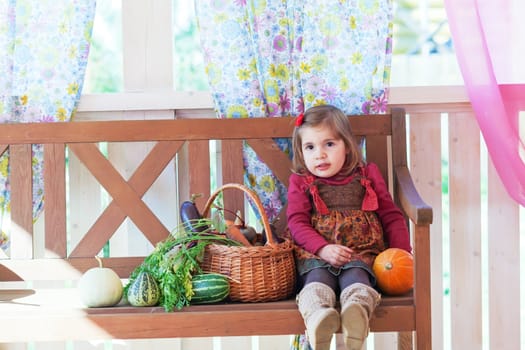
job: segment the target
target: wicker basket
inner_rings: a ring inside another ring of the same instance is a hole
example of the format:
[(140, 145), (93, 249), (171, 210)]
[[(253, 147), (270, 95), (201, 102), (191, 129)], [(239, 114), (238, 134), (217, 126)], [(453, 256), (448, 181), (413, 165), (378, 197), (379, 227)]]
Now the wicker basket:
[[(290, 296), (295, 291), (296, 274), (292, 243), (288, 239), (280, 243), (275, 242), (271, 234), (266, 234), (267, 245), (250, 247), (240, 246), (231, 246), (216, 244), (211, 244), (206, 247), (201, 267), (204, 271), (220, 273), (230, 277), (230, 297), (231, 301), (252, 302), (262, 302), (282, 300)], [(265, 234), (271, 232), (269, 223), (263, 207), (256, 193), (250, 189), (240, 184), (225, 184), (213, 193), (208, 200), (202, 215), (206, 218), (213, 203), (218, 194), (227, 189), (233, 189), (242, 190), (254, 203), (262, 219)]]

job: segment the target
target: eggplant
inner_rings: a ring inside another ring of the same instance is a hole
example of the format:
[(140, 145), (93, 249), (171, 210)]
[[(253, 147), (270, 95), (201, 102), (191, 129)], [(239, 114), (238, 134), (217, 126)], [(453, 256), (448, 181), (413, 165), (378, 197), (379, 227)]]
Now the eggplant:
[(180, 209), (180, 218), (186, 230), (194, 233), (198, 233), (203, 232), (209, 229), (209, 226), (202, 221), (203, 218), (195, 204), (194, 199), (197, 198), (193, 195), (191, 199), (182, 203)]

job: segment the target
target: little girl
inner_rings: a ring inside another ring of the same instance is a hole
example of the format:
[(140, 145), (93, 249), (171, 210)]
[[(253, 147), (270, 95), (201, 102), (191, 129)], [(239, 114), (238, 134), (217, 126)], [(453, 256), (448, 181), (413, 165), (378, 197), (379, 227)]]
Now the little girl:
[[(371, 268), (376, 255), (388, 247), (397, 247), (411, 252), (409, 233), (402, 213), (394, 203), (380, 172), (375, 164), (365, 162), (360, 149), (352, 133), (348, 118), (342, 111), (333, 106), (325, 105), (311, 108), (297, 118), (293, 136), (293, 172), (289, 181), (287, 214), (289, 230), (296, 245), (297, 267), (303, 287), (297, 297), (298, 307), (305, 321), (307, 336), (313, 350), (329, 349), (332, 336), (341, 326), (346, 348), (360, 350), (368, 334), (369, 320), (380, 299), (380, 295), (374, 288), (376, 280)], [(335, 308), (336, 292), (340, 292), (341, 314)]]

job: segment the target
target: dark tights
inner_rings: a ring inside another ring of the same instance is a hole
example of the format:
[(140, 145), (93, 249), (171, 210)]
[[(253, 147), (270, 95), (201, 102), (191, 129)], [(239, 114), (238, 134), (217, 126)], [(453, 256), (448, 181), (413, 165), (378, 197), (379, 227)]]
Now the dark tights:
[(317, 268), (310, 271), (303, 276), (304, 285), (313, 282), (320, 282), (326, 284), (336, 292), (344, 290), (347, 287), (355, 283), (362, 283), (371, 286), (369, 274), (366, 270), (358, 267), (341, 270), (340, 276), (336, 276), (324, 268)]

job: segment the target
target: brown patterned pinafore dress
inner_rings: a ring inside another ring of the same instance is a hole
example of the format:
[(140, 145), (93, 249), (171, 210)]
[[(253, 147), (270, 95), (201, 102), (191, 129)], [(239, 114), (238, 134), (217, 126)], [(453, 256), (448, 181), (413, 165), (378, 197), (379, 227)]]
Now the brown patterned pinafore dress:
[(315, 255), (297, 246), (295, 248), (295, 252), (299, 274), (302, 275), (316, 268), (326, 268), (336, 276), (340, 274), (341, 270), (357, 267), (363, 268), (370, 273), (372, 285), (375, 285), (375, 277), (372, 271), (372, 265), (375, 258), (385, 247), (382, 225), (375, 211), (362, 209), (363, 200), (367, 191), (372, 190), (362, 171), (354, 175), (349, 183), (342, 185), (329, 185), (317, 180), (309, 187), (316, 186), (320, 197), (328, 209), (328, 214), (320, 214), (317, 210), (311, 197), (313, 210), (312, 219), (312, 225), (329, 243), (345, 245), (353, 249), (354, 253), (352, 260), (340, 268), (335, 268)]

